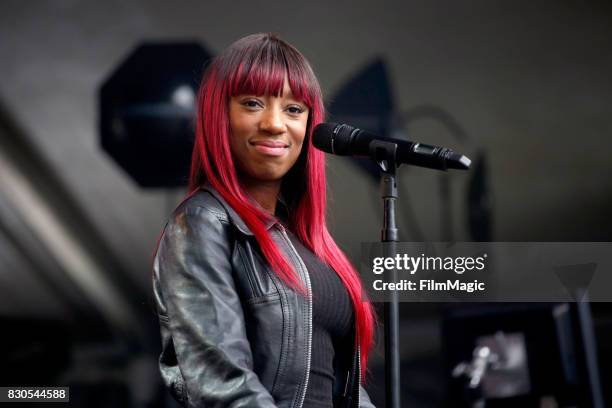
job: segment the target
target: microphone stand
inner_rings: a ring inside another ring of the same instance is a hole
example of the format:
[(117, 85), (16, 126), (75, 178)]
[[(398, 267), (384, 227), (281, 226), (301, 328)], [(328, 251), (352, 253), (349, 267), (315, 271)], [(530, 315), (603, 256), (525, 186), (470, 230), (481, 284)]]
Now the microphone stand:
[[(396, 180), (396, 170), (398, 166), (396, 160), (397, 144), (383, 141), (373, 141), (370, 145), (370, 156), (377, 164), (382, 172), (381, 183), (381, 197), (383, 201), (383, 225), (381, 231), (381, 239), (385, 257), (395, 257), (398, 238), (398, 230), (396, 224), (396, 202), (398, 195)], [(397, 291), (393, 290), (390, 295), (390, 300), (384, 303), (384, 335), (385, 357), (385, 388), (386, 408), (400, 408), (400, 367), (399, 344), (399, 312)], [(397, 270), (394, 268), (384, 273), (387, 282), (397, 282)]]

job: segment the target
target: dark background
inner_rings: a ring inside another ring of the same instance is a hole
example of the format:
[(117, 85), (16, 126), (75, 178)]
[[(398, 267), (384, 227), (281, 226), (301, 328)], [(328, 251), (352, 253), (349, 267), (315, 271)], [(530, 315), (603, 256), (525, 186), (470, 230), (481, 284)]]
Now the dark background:
[[(0, 315), (4, 324), (1, 357), (8, 368), (0, 385), (32, 384), (51, 385), (71, 384), (72, 405), (103, 406), (115, 405), (154, 406), (169, 398), (159, 388), (156, 361), (159, 348), (156, 318), (151, 302), (150, 265), (157, 238), (167, 216), (184, 192), (180, 189), (141, 189), (100, 147), (97, 125), (97, 89), (117, 65), (142, 41), (198, 41), (215, 54), (241, 36), (260, 31), (274, 31), (302, 51), (315, 68), (330, 109), (336, 92), (356, 73), (379, 57), (387, 66), (397, 113), (428, 104), (452, 115), (468, 135), (462, 142), (437, 120), (421, 119), (401, 129), (414, 140), (448, 146), (472, 157), (478, 150), (486, 154), (493, 241), (610, 241), (612, 236), (612, 183), (610, 179), (612, 138), (612, 8), (609, 2), (529, 1), (279, 2), (239, 2), (210, 4), (202, 1), (166, 2), (3, 1), (0, 5)], [(398, 214), (402, 240), (470, 240), (467, 214), (470, 173), (440, 173), (423, 169), (401, 168)], [(447, 390), (439, 318), (440, 305), (402, 304), (403, 400), (406, 406), (442, 406)], [(331, 194), (329, 220), (336, 240), (357, 263), (360, 242), (378, 241), (381, 211), (377, 184), (346, 158), (328, 157), (328, 174)], [(592, 305), (605, 387), (612, 385), (608, 371), (611, 315), (606, 304)], [(371, 363), (373, 377), (369, 391), (382, 406), (382, 354), (380, 346)], [(449, 185), (450, 222), (443, 224), (440, 185)]]

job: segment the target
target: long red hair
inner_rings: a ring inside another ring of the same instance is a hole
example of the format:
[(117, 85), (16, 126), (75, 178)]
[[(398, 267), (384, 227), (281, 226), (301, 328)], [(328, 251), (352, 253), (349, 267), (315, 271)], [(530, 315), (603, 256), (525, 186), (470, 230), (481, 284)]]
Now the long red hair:
[(265, 228), (265, 222), (269, 216), (252, 204), (240, 184), (229, 146), (230, 130), (228, 110), (230, 97), (243, 94), (264, 95), (277, 95), (281, 94), (286, 77), (294, 96), (309, 107), (309, 115), (305, 141), (297, 162), (283, 179), (282, 194), (289, 209), (289, 228), (307, 247), (336, 272), (347, 289), (354, 306), (356, 321), (356, 342), (360, 345), (362, 374), (365, 374), (369, 353), (372, 348), (375, 317), (371, 303), (362, 294), (362, 286), (358, 273), (329, 233), (326, 223), (326, 182), (324, 153), (313, 147), (311, 134), (314, 127), (324, 120), (324, 108), (322, 95), (319, 84), (307, 60), (297, 49), (272, 34), (254, 34), (236, 41), (213, 60), (205, 72), (199, 91), (196, 130), (189, 186), (189, 193), (194, 192), (207, 180), (241, 217), (254, 234), (264, 256), (275, 272), (288, 285), (304, 295), (305, 290), (302, 282), (277, 247)]

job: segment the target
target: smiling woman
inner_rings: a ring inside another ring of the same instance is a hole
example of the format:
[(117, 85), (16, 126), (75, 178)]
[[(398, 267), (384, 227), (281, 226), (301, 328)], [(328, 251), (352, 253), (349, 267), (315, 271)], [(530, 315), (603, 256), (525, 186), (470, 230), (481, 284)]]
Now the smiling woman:
[[(230, 148), (243, 184), (252, 195), (257, 195), (258, 188), (263, 183), (268, 184), (272, 191), (276, 191), (276, 196), (280, 191), (281, 179), (294, 165), (299, 157), (306, 134), (309, 110), (304, 104), (294, 97), (286, 77), (283, 82), (283, 88), (280, 95), (240, 95), (232, 97), (230, 101), (229, 112), (230, 125), (231, 129)], [(272, 199), (264, 207), (269, 213), (274, 214), (273, 206), (276, 201), (276, 197), (273, 192)]]
[(161, 375), (175, 398), (189, 407), (373, 407), (362, 385), (373, 338), (374, 315), (370, 303), (362, 298), (362, 285), (357, 272), (329, 234), (326, 224), (326, 187), (324, 153), (312, 147), (312, 128), (323, 120), (324, 113), (320, 86), (308, 62), (298, 50), (272, 34), (257, 34), (240, 39), (215, 58), (204, 75), (198, 98), (198, 114), (189, 193), (172, 215), (161, 236), (154, 262), (153, 286), (163, 341), (159, 362)]

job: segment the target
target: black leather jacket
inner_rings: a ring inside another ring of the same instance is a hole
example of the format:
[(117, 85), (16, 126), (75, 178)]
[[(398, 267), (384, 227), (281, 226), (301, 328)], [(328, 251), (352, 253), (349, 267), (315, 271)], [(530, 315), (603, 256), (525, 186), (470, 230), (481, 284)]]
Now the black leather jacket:
[[(302, 406), (308, 385), (311, 357), (312, 325), (312, 303), (287, 287), (267, 266), (252, 233), (239, 216), (214, 189), (208, 186), (197, 191), (177, 208), (164, 229), (154, 262), (153, 286), (162, 336), (162, 351), (158, 362), (162, 377), (174, 397), (187, 407), (271, 407), (298, 408)], [(352, 368), (347, 372), (335, 372), (341, 395), (335, 397), (342, 407), (373, 407), (367, 394), (360, 384), (360, 350), (353, 351)], [(280, 223), (272, 221), (266, 227), (281, 251), (286, 255), (310, 290), (308, 271)]]

